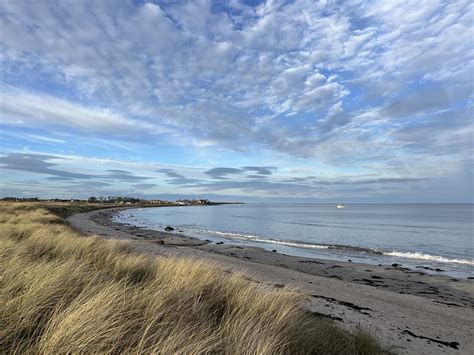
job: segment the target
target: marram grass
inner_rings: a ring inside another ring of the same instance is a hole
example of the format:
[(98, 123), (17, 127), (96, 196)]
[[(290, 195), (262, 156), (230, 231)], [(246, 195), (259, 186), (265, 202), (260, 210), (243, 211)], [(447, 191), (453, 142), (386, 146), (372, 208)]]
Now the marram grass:
[(172, 354), (371, 354), (385, 353), (372, 337), (364, 333), (350, 334), (324, 319), (313, 316), (301, 309), (302, 297), (289, 291), (263, 288), (237, 274), (230, 275), (207, 263), (189, 259), (150, 257), (135, 252), (122, 242), (105, 240), (95, 237), (85, 237), (65, 224), (63, 219), (38, 205), (28, 204), (2, 203), (0, 213), (0, 353), (56, 354), (61, 353), (149, 353)]

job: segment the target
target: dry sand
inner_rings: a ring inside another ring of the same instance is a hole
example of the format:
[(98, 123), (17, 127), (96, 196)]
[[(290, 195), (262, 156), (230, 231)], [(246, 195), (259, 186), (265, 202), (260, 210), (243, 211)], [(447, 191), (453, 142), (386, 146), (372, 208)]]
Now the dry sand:
[(360, 326), (373, 332), (384, 345), (401, 354), (474, 354), (474, 281), (463, 280), (411, 270), (398, 266), (386, 265), (380, 266), (295, 257), (254, 248), (223, 244), (216, 245), (177, 233), (170, 233), (150, 230), (113, 223), (110, 217), (119, 209), (108, 209), (73, 215), (67, 219), (73, 227), (85, 233), (97, 235), (109, 239), (119, 239), (128, 241), (139, 251), (156, 255), (183, 256), (209, 260), (220, 265), (222, 269), (231, 272), (241, 272), (254, 281), (271, 287), (292, 289), (305, 294), (305, 306), (310, 312), (333, 319), (342, 326), (350, 330)]

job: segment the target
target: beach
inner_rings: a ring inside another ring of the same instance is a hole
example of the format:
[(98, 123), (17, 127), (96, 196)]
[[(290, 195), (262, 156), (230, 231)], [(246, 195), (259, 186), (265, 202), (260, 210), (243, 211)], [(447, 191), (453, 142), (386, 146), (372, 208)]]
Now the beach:
[(152, 255), (181, 256), (211, 261), (230, 273), (241, 272), (255, 282), (278, 288), (287, 288), (305, 294), (305, 307), (308, 311), (331, 319), (350, 330), (360, 326), (374, 333), (382, 343), (392, 348), (395, 353), (439, 354), (469, 354), (474, 347), (473, 333), (474, 323), (474, 284), (472, 280), (466, 280), (409, 269), (397, 264), (383, 265), (374, 265), (291, 256), (255, 247), (240, 246), (228, 243), (218, 244), (177, 233), (152, 230), (115, 223), (111, 219), (114, 213), (124, 208), (115, 208), (72, 215), (67, 220), (71, 226), (84, 233), (96, 235), (106, 239), (126, 240), (135, 249)]

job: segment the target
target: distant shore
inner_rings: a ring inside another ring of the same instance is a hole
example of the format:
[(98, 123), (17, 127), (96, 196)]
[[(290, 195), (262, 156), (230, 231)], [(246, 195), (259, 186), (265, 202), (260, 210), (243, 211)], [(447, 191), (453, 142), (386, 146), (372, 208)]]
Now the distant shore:
[(112, 215), (123, 208), (112, 208), (73, 215), (67, 219), (73, 227), (83, 232), (109, 239), (119, 239), (129, 241), (136, 250), (156, 255), (182, 256), (210, 260), (231, 271), (242, 271), (255, 281), (281, 288), (286, 287), (298, 290), (307, 295), (307, 310), (335, 320), (348, 327), (362, 326), (376, 333), (398, 353), (457, 353), (466, 353), (474, 347), (471, 331), (474, 326), (474, 283), (469, 280), (463, 280), (406, 269), (399, 266), (385, 265), (379, 266), (290, 256), (265, 250), (260, 248), (211, 243), (179, 233), (171, 233), (146, 229), (115, 223), (111, 219)]

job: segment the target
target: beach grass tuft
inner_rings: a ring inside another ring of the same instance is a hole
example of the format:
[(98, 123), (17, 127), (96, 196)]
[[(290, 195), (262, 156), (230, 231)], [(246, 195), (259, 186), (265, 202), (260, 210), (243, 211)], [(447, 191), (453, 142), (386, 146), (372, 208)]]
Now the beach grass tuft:
[[(0, 353), (142, 353), (185, 354), (217, 353), (230, 354), (377, 354), (386, 353), (373, 337), (361, 331), (352, 334), (336, 326), (333, 322), (310, 314), (302, 309), (302, 296), (291, 291), (265, 288), (237, 274), (225, 273), (216, 266), (199, 260), (147, 256), (134, 251), (123, 242), (87, 237), (69, 227), (61, 217), (36, 204), (18, 203), (1, 203), (0, 211)], [(62, 206), (61, 215), (69, 214)]]

